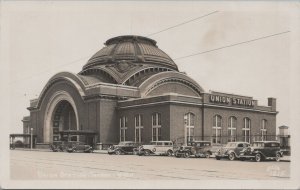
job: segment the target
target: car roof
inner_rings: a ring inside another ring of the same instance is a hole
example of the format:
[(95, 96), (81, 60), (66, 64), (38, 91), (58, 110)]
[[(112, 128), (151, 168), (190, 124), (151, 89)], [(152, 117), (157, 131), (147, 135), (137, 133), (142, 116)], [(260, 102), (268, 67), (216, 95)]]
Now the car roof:
[(255, 141), (252, 143), (279, 143), (281, 142), (275, 141)]

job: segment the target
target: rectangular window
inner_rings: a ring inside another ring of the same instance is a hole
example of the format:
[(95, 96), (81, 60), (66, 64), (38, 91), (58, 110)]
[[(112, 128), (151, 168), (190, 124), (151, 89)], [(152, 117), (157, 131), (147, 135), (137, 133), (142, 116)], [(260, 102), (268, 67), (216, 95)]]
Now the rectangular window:
[(127, 123), (127, 117), (124, 116), (120, 118), (120, 142), (125, 141), (126, 141), (126, 137)]

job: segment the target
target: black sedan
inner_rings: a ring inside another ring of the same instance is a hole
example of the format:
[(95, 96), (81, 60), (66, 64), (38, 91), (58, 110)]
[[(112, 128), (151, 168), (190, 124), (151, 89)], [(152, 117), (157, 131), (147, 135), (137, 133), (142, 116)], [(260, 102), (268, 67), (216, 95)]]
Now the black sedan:
[(138, 149), (139, 144), (132, 141), (123, 141), (125, 142), (121, 142), (117, 145), (113, 145), (108, 148), (108, 154), (114, 154), (118, 155), (125, 154), (134, 154), (134, 151)]

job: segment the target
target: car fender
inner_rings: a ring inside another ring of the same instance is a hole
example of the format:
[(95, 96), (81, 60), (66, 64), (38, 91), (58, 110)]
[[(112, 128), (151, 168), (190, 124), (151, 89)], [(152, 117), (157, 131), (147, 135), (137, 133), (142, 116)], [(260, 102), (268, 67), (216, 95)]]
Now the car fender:
[(235, 152), (232, 150), (227, 150), (229, 151), (225, 154), (230, 155), (228, 154), (234, 153), (235, 156), (237, 156)]
[(252, 152), (253, 155), (257, 154), (261, 154), (265, 159), (266, 156), (260, 151), (256, 150)]

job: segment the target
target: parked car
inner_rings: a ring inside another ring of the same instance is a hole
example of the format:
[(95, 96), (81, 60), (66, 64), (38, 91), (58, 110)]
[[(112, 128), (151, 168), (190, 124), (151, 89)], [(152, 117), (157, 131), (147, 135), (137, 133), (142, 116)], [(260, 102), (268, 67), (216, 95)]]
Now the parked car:
[(51, 144), (50, 145), (50, 149), (54, 152), (59, 152), (60, 150), (60, 152), (64, 151), (65, 147), (64, 146), (64, 142), (60, 141), (56, 141)]
[(80, 152), (91, 153), (93, 152), (93, 148), (89, 145), (86, 144), (82, 142), (73, 141), (73, 142), (71, 141), (70, 143), (69, 141), (66, 148), (67, 152), (71, 153), (72, 152)]
[(165, 155), (172, 156), (173, 152), (173, 142), (171, 141), (154, 141), (147, 145), (142, 145), (138, 147), (137, 152), (138, 155), (146, 155), (144, 156), (153, 155)]
[(212, 150), (211, 142), (209, 141), (194, 141), (187, 144), (189, 145), (186, 146), (182, 146), (177, 150), (175, 152), (175, 157), (184, 157), (186, 158), (192, 156), (190, 155), (194, 155), (196, 158), (203, 157), (209, 158), (212, 154), (211, 148)]
[(243, 149), (249, 147), (250, 145), (249, 143), (245, 142), (228, 142), (225, 147), (220, 148), (216, 153), (215, 156), (216, 159), (219, 160), (222, 158), (228, 158), (230, 160), (234, 160), (238, 158), (240, 158), (240, 154)]
[(135, 149), (138, 148), (139, 144), (132, 141), (123, 141), (125, 142), (121, 142), (117, 145), (113, 145), (108, 148), (108, 154), (114, 154), (118, 155), (125, 154), (133, 154)]
[(251, 147), (246, 148), (241, 152), (240, 159), (243, 160), (249, 159), (253, 159), (257, 162), (259, 162), (263, 160), (273, 160), (280, 161), (280, 158), (283, 157), (283, 153), (280, 149), (280, 143), (275, 141), (257, 141), (252, 143)]

